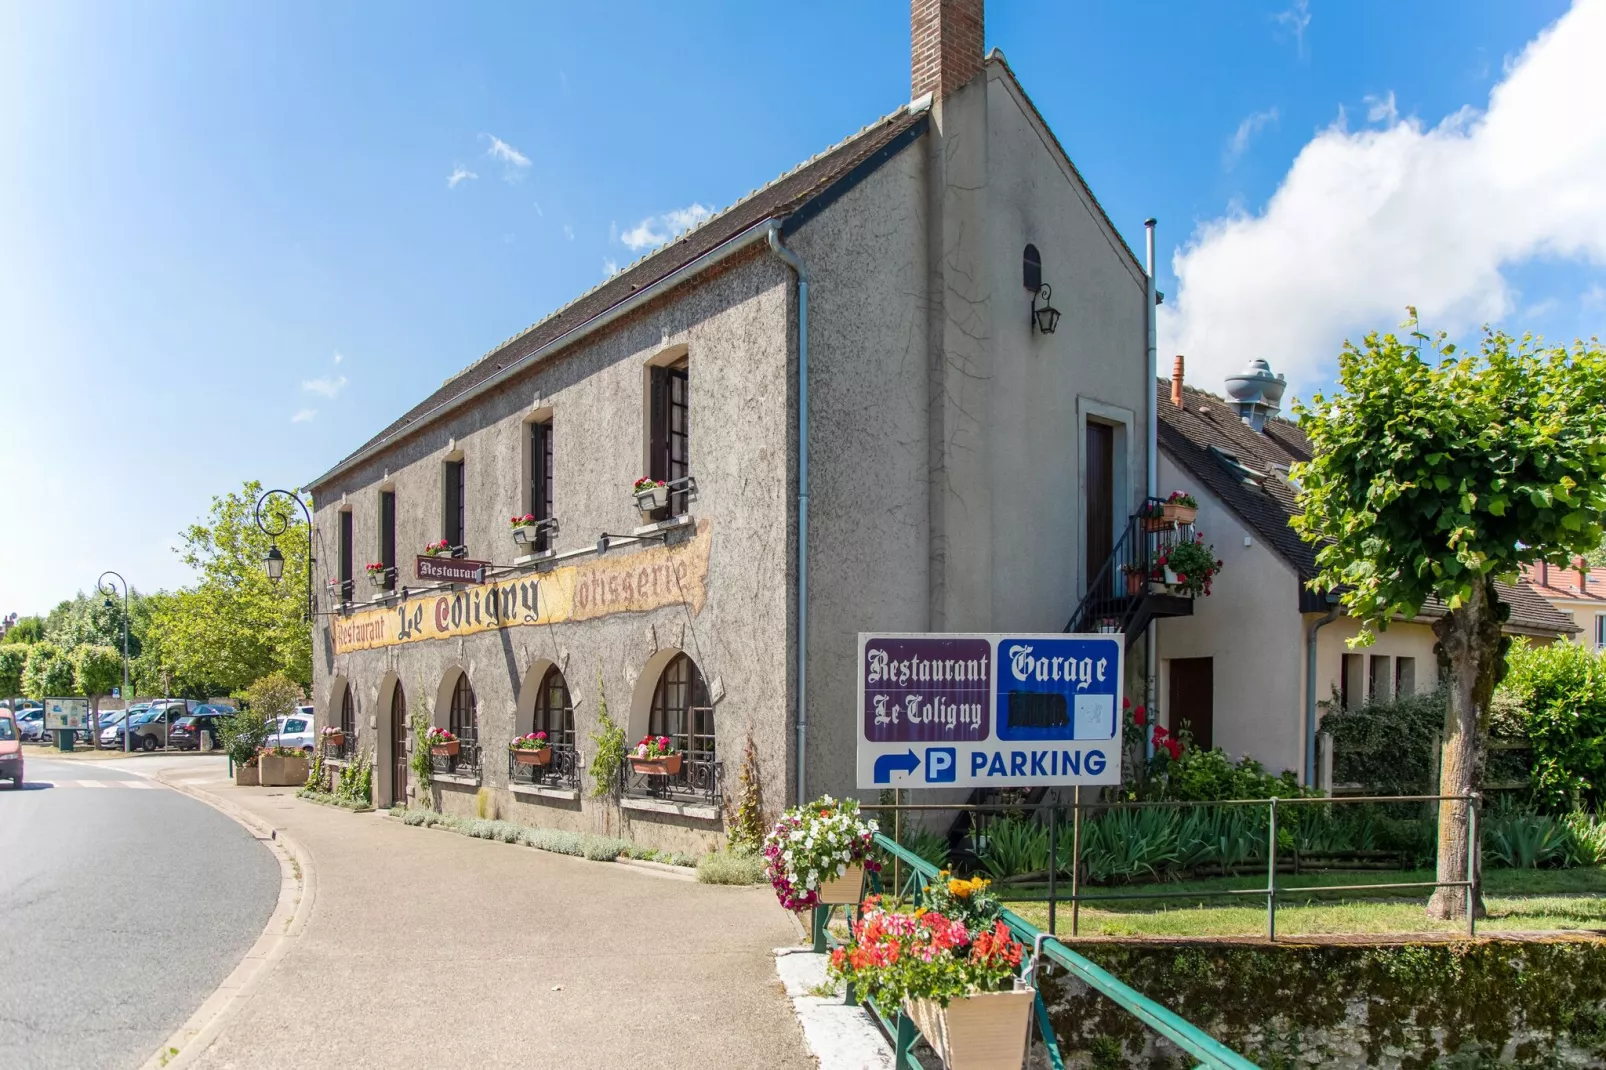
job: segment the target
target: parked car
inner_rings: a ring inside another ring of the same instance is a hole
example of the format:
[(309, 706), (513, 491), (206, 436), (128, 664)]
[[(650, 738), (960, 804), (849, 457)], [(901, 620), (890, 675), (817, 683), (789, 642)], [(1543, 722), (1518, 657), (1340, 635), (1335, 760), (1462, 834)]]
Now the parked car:
[(234, 716), (239, 711), (232, 706), (221, 704), (204, 704), (193, 707), (192, 714), (209, 714), (221, 717)]
[[(200, 748), (200, 742), (203, 736), (209, 739), (211, 748), (215, 749), (219, 746), (217, 724), (221, 718), (219, 714), (198, 712), (177, 718), (170, 727), (167, 738), (169, 747), (181, 750), (195, 750)], [(217, 708), (202, 706), (198, 710)]]
[(267, 742), (268, 747), (276, 745), (301, 750), (309, 755), (314, 752), (316, 743), (313, 725), (312, 707), (298, 707), (297, 714), (279, 718), (269, 736)]
[(21, 733), (14, 716), (8, 711), (0, 711), (0, 779), (9, 780), (13, 788), (21, 787), (24, 779), (25, 762), (21, 747)]
[(163, 712), (159, 710), (146, 710), (101, 732), (101, 743), (117, 749), (122, 749), (124, 730), (128, 731), (132, 737), (129, 749), (157, 750), (165, 744), (168, 724)]
[(15, 716), (15, 724), (21, 740), (33, 742), (41, 741), (45, 738), (44, 721), (44, 711), (42, 707), (31, 707), (19, 711)]

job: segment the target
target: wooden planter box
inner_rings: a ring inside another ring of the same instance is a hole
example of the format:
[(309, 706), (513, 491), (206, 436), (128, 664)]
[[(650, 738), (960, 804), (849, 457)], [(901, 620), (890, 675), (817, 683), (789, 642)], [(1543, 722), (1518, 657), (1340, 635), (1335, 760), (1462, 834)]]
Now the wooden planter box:
[(258, 786), (260, 783), (259, 768), (255, 766), (237, 765), (235, 769), (235, 786)]
[(518, 765), (545, 766), (551, 762), (552, 750), (550, 746), (538, 750), (522, 749), (510, 749)]
[(1174, 504), (1165, 504), (1164, 509), (1164, 518), (1169, 522), (1180, 525), (1192, 524), (1197, 516), (1197, 507)]
[(652, 775), (676, 775), (681, 771), (683, 754), (677, 753), (665, 757), (649, 759), (630, 756), (630, 761), (633, 769), (637, 774)]
[(302, 786), (308, 778), (308, 762), (304, 756), (278, 756), (265, 754), (260, 756), (258, 767), (261, 786)]
[(822, 881), (817, 890), (818, 900), (821, 905), (848, 905), (857, 906), (863, 899), (864, 871), (861, 864), (849, 865), (843, 876), (826, 881)]
[(905, 1000), (904, 1010), (949, 1070), (1020, 1070), (1026, 1057), (1029, 1026), (1035, 998), (1034, 990), (1027, 988), (1018, 991), (987, 993), (953, 999), (945, 1009), (936, 1000), (918, 999)]
[(449, 742), (440, 744), (431, 744), (430, 751), (432, 755), (441, 756), (457, 756), (460, 752), (460, 740), (453, 740)]

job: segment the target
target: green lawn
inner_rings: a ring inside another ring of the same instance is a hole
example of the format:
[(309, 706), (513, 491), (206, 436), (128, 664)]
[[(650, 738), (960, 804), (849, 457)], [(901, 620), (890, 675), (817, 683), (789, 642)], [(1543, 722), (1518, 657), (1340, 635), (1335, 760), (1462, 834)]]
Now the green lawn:
[[(1464, 923), (1428, 921), (1423, 908), (1430, 888), (1314, 894), (1299, 890), (1311, 886), (1432, 881), (1432, 870), (1279, 875), (1277, 925), (1279, 936), (1360, 933), (1461, 932)], [(1185, 897), (1115, 901), (1081, 906), (1079, 936), (1254, 936), (1266, 933), (1265, 897), (1220, 894), (1226, 890), (1264, 888), (1264, 876), (1177, 882), (1145, 887), (1189, 894)], [(1488, 870), (1483, 877), (1487, 917), (1478, 922), (1478, 930), (1606, 929), (1606, 868), (1558, 870)], [(1011, 902), (1009, 908), (1040, 927), (1047, 928), (1046, 903)], [(1058, 905), (1057, 931), (1068, 935), (1072, 926), (1070, 904)], [(1147, 890), (1143, 887), (1086, 888), (1088, 895)]]

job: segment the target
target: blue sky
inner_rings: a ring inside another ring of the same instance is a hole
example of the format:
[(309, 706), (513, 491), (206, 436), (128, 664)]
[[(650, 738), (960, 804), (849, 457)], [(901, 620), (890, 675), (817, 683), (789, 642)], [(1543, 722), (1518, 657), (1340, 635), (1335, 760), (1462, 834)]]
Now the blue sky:
[[(38, 612), (115, 567), (144, 589), (186, 581), (172, 548), (177, 531), (247, 477), (292, 486), (322, 471), (458, 369), (642, 253), (630, 244), (732, 201), (908, 99), (908, 5), (860, 2), (795, 4), (43, 4), (0, 6), (0, 400), (0, 611)], [(1354, 261), (1355, 248), (1324, 249), (1297, 212), (1330, 164), (1345, 174), (1414, 159), (1427, 185), (1501, 154), (1506, 142), (1439, 126), (1462, 109), (1488, 110), (1495, 87), (1522, 74), (1524, 49), (1570, 8), (1558, 0), (1523, 0), (1037, 4), (991, 0), (987, 28), (1129, 242), (1141, 251), (1143, 218), (1159, 216), (1167, 335), (1213, 376), (1262, 339), (1233, 336), (1243, 308), (1273, 309), (1264, 355), (1305, 387), (1324, 381), (1341, 338), (1413, 299), (1464, 331), (1483, 309), (1554, 336), (1597, 333), (1606, 314), (1606, 194), (1589, 194), (1602, 122), (1552, 84), (1514, 98), (1556, 94), (1562, 127), (1533, 131), (1584, 145), (1538, 178), (1506, 183), (1532, 202), (1557, 201), (1587, 232), (1578, 244), (1560, 239), (1558, 219), (1521, 220), (1478, 248), (1445, 250), (1459, 264), (1493, 257), (1494, 268), (1442, 293), (1410, 272), (1351, 297), (1338, 276), (1296, 293), (1254, 271), (1309, 252), (1325, 266)], [(1393, 263), (1390, 241), (1418, 250), (1445, 237), (1394, 222), (1357, 248)], [(1363, 232), (1377, 212), (1338, 214)], [(1539, 128), (1515, 105), (1507, 128)], [(1573, 15), (1597, 56), (1606, 43)]]

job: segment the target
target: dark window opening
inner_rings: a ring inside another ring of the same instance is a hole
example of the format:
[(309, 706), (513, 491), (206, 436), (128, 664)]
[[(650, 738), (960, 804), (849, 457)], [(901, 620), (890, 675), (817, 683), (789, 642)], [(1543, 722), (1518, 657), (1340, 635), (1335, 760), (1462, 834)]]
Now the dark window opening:
[(396, 581), (396, 517), (395, 512), (396, 500), (394, 491), (382, 491), (380, 495), (380, 524), (379, 561), (385, 569), (383, 588), (394, 589)]
[(353, 515), (350, 510), (340, 511), (339, 558), (338, 564), (340, 588), (340, 602), (345, 603), (351, 602), (354, 596), (353, 569)]
[(465, 460), (448, 461), (445, 466), (445, 488), (442, 535), (454, 554), (460, 554), (465, 545), (466, 509)]
[(668, 737), (685, 756), (681, 777), (687, 777), (689, 763), (709, 763), (715, 759), (715, 742), (712, 703), (704, 679), (694, 662), (685, 653), (676, 656), (663, 671), (654, 694), (649, 720), (650, 735)]
[[(554, 515), (553, 483), (554, 469), (553, 451), (554, 447), (554, 424), (550, 421), (530, 424), (530, 511), (537, 521), (550, 520)], [(550, 549), (551, 538), (544, 528), (538, 537), (534, 550), (543, 551)]]
[(465, 748), (477, 743), (477, 703), (475, 695), (466, 673), (460, 673), (454, 687), (449, 710), (449, 729), (462, 743)]
[(574, 743), (574, 719), (572, 702), (563, 673), (554, 665), (549, 668), (542, 679), (537, 693), (533, 727), (533, 731), (546, 731), (549, 745), (556, 747), (563, 746), (572, 747)]
[(1033, 244), (1026, 244), (1023, 254), (1023, 284), (1027, 290), (1035, 294), (1042, 288), (1042, 269), (1039, 251)]
[[(689, 438), (689, 364), (684, 359), (672, 367), (651, 369), (651, 386), (649, 462), (649, 475), (654, 479), (672, 483), (690, 475)], [(683, 488), (672, 493), (666, 510), (662, 515), (678, 515), (689, 511), (689, 491)]]

